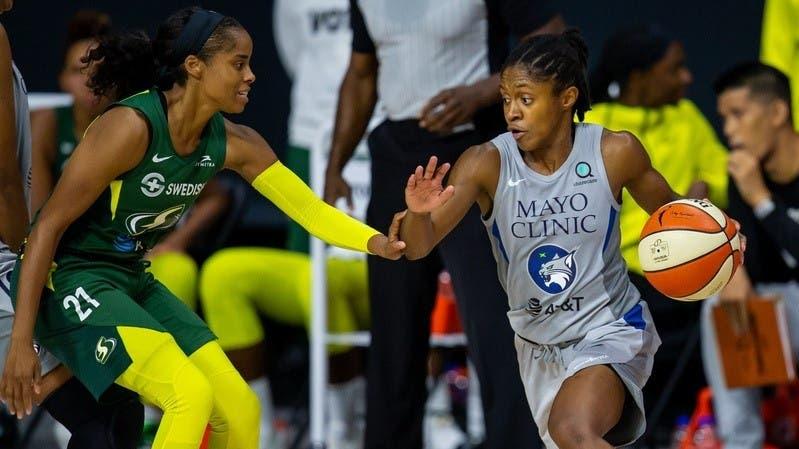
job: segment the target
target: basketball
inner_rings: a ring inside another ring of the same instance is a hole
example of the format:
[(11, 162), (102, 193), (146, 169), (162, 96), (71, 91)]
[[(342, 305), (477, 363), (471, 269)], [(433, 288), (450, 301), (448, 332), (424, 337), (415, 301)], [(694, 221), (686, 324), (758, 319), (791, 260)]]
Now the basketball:
[(646, 278), (658, 291), (671, 298), (683, 301), (692, 301), (704, 299), (716, 293), (726, 285), (741, 262), (740, 239), (733, 221), (707, 200), (683, 199), (668, 203), (657, 210), (649, 219), (642, 230), (638, 250), (640, 262)]

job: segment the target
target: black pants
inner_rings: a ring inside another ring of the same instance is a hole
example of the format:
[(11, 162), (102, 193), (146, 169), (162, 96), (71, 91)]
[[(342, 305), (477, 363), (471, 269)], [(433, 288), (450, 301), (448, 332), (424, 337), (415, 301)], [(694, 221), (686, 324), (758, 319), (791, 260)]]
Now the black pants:
[(77, 379), (73, 377), (51, 394), (41, 405), (72, 434), (67, 449), (136, 449), (141, 438), (143, 423), (143, 407), (136, 394), (117, 385), (112, 385), (101, 398), (99, 402), (95, 400), (88, 390)]
[[(370, 293), (372, 341), (368, 367), (366, 437), (366, 449), (422, 448), (422, 421), (427, 392), (425, 383), (429, 340), (430, 317), (437, 285), (437, 276), (443, 265), (450, 272), (468, 340), (468, 349), (479, 378), (486, 423), (486, 448), (540, 448), (539, 438), (524, 394), (513, 344), (513, 334), (506, 316), (508, 308), (507, 298), (498, 281), (495, 264), (485, 229), (479, 217), (479, 211), (476, 205), (428, 258), (417, 261), (389, 261), (371, 256), (368, 261)], [(446, 137), (438, 137), (419, 128), (416, 121), (383, 122), (371, 133), (369, 144), (372, 161), (372, 191), (366, 222), (385, 233), (395, 212), (405, 209), (404, 190), (408, 177), (417, 165), (424, 165), (432, 154), (438, 156), (440, 163), (454, 162), (467, 148), (484, 140), (475, 132), (466, 132)]]

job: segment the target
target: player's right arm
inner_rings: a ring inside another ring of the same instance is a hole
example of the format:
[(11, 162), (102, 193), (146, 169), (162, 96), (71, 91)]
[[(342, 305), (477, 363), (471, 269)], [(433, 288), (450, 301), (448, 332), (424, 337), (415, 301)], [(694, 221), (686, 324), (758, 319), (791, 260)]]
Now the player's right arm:
[(39, 390), (40, 367), (32, 343), (33, 333), (41, 295), (60, 239), (70, 224), (84, 213), (115, 178), (135, 167), (143, 157), (149, 142), (149, 131), (145, 120), (132, 109), (121, 107), (109, 111), (96, 120), (75, 150), (51, 197), (41, 211), (28, 239), (23, 257), (17, 293), (16, 313), (5, 368), (0, 385), (0, 393), (12, 412), (20, 416), (25, 412), (30, 413), (33, 389)]
[(54, 164), (56, 153), (56, 131), (57, 125), (55, 109), (46, 109), (31, 112), (32, 151), (31, 198), (31, 209), (34, 213), (42, 207), (52, 191), (54, 183), (52, 168)]
[(413, 260), (423, 258), (458, 224), (476, 201), (483, 215), (490, 213), (493, 203), (493, 196), (498, 182), (500, 161), (498, 152), (491, 142), (470, 148), (457, 160), (450, 174), (446, 189), (441, 185), (451, 165), (446, 163), (438, 167), (436, 156), (432, 157), (425, 168), (419, 166), (409, 178), (405, 191), (406, 204), (408, 208), (400, 228), (400, 239), (406, 242), (406, 258)]

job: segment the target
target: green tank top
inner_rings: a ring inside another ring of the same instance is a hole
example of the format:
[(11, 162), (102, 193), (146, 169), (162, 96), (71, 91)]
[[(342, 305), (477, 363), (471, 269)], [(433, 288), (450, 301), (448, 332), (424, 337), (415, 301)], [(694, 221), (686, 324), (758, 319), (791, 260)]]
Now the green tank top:
[(213, 116), (204, 129), (200, 143), (192, 154), (182, 157), (175, 152), (168, 129), (165, 105), (158, 90), (152, 89), (132, 96), (113, 105), (131, 107), (140, 112), (149, 123), (151, 141), (144, 156), (138, 165), (115, 180), (108, 187), (85, 213), (70, 226), (62, 239), (57, 254), (74, 254), (120, 262), (136, 262), (164, 236), (168, 233), (193, 204), (206, 182), (223, 168), (226, 150), (226, 135), (223, 117), (218, 113)]
[(74, 150), (77, 144), (77, 140), (75, 134), (75, 123), (71, 106), (64, 106), (55, 109), (57, 129), (56, 140), (56, 152), (52, 168), (51, 166), (54, 181), (58, 179), (63, 171), (65, 164)]

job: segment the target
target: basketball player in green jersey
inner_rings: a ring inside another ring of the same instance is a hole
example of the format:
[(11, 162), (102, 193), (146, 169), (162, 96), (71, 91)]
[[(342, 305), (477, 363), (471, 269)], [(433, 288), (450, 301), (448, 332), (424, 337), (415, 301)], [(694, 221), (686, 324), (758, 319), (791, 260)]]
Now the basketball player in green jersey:
[(405, 244), (397, 239), (398, 223), (394, 223), (389, 238), (323, 203), (309, 188), (279, 162), (265, 140), (252, 130), (225, 120), (220, 112), (237, 113), (244, 109), (254, 77), (249, 65), (253, 41), (236, 20), (207, 10), (192, 8), (176, 12), (161, 25), (152, 43), (142, 32), (104, 38), (86, 59), (97, 64), (90, 83), (98, 95), (120, 96), (157, 84), (116, 104), (90, 126), (34, 225), (11, 282), (17, 313), (0, 393), (12, 410), (28, 409), (32, 392), (38, 389), (39, 365), (31, 343), (34, 333), (98, 398), (113, 383), (126, 387), (164, 410), (164, 416), (152, 448), (198, 448), (207, 422), (211, 425), (210, 449), (257, 447), (259, 404), (202, 321), (146, 272), (141, 256), (174, 226), (208, 181), (219, 170), (227, 167), (239, 173), (260, 192), (313, 234), (335, 245), (396, 259), (402, 255)]
[[(50, 195), (68, 160), (90, 123), (110, 105), (110, 98), (97, 96), (87, 85), (90, 74), (82, 60), (89, 50), (96, 47), (99, 38), (111, 33), (111, 22), (109, 16), (91, 9), (77, 12), (69, 22), (63, 64), (58, 80), (61, 90), (72, 97), (72, 105), (37, 110), (31, 113), (32, 144), (31, 206), (34, 214), (38, 211)], [(204, 190), (185, 222), (146, 255), (151, 264), (148, 270), (191, 309), (195, 309), (198, 268), (193, 258), (186, 252), (186, 247), (196, 235), (212, 225), (214, 221), (224, 210), (227, 199), (224, 190), (213, 181)]]

